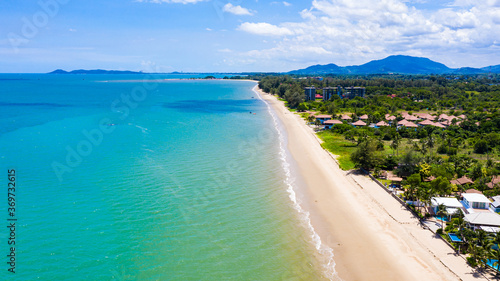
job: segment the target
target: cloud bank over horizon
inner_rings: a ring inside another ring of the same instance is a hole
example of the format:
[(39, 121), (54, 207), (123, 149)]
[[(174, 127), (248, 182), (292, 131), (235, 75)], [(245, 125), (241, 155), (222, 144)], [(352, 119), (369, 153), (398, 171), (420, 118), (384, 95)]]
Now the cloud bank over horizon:
[(142, 70), (144, 61), (152, 62), (163, 69), (191, 72), (289, 71), (317, 64), (334, 63), (341, 66), (357, 65), (396, 54), (426, 57), (451, 67), (481, 67), (500, 64), (500, 0), (443, 0), (439, 1), (417, 0), (318, 0), (306, 1), (296, 0), (267, 2), (255, 0), (248, 1), (208, 0), (112, 0), (100, 2), (94, 0), (83, 2), (68, 1), (50, 10), (43, 1), (16, 5), (5, 1), (0, 4), (0, 54), (3, 59), (0, 72), (47, 72), (57, 68), (75, 69), (82, 68), (97, 68)]
[[(255, 35), (270, 37), (279, 37), (273, 47), (264, 49), (257, 49), (241, 54), (242, 56), (253, 57), (255, 61), (277, 60), (302, 62), (307, 63), (313, 60), (319, 63), (327, 63), (331, 62), (342, 65), (349, 65), (360, 63), (394, 54), (398, 54), (429, 57), (439, 61), (439, 57), (449, 55), (446, 62), (452, 66), (485, 66), (492, 61), (489, 56), (472, 64), (473, 60), (468, 63), (459, 59), (463, 55), (479, 56), (483, 54), (492, 54), (498, 63), (500, 47), (500, 0), (481, 1), (459, 0), (435, 10), (421, 10), (409, 5), (408, 1), (392, 0), (373, 1), (367, 0), (350, 1), (346, 0), (314, 0), (310, 8), (301, 10), (301, 21), (272, 24), (264, 22), (243, 22), (237, 29)], [(453, 56), (457, 57), (455, 62)]]

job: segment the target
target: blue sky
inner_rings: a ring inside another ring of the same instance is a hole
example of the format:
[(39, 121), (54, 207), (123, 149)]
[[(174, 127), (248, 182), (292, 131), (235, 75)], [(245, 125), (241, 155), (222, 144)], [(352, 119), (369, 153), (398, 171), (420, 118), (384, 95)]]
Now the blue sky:
[(197, 0), (110, 0), (106, 1), (44, 0), (5, 0), (0, 2), (0, 72), (48, 72), (58, 68), (69, 70), (78, 69), (119, 69), (167, 72), (173, 71), (200, 72), (287, 71), (315, 64), (335, 63), (342, 66), (360, 64), (395, 54), (401, 54), (427, 57), (451, 67), (481, 67), (500, 64), (500, 0), (378, 0), (255, 1)]

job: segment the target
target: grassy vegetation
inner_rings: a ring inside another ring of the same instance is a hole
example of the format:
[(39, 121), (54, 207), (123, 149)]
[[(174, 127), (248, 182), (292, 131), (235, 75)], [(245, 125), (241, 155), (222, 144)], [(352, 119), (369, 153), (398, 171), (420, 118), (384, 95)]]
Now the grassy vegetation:
[(379, 179), (377, 180), (386, 186), (386, 187), (390, 185), (392, 182), (391, 180), (383, 179)]
[(354, 169), (354, 163), (350, 159), (350, 155), (356, 148), (356, 144), (349, 141), (345, 139), (343, 135), (336, 134), (330, 131), (323, 131), (317, 134), (324, 142), (321, 146), (333, 154), (339, 156), (337, 159), (339, 163), (341, 169), (345, 170), (349, 170)]

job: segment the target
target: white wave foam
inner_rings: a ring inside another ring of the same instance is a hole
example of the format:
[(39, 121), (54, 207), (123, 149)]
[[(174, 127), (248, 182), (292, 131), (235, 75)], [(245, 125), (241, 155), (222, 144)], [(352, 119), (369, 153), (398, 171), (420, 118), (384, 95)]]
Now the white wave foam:
[(322, 265), (324, 269), (324, 275), (331, 280), (341, 280), (335, 269), (335, 265), (333, 249), (322, 243), (320, 236), (316, 232), (311, 222), (309, 212), (304, 210), (299, 203), (294, 189), (294, 179), (292, 178), (290, 164), (288, 160), (285, 145), (285, 137), (278, 125), (278, 119), (268, 102), (262, 98), (256, 89), (257, 85), (253, 88), (253, 90), (262, 102), (263, 101), (266, 105), (269, 113), (273, 120), (274, 126), (278, 134), (279, 139), (280, 157), (282, 163), (282, 167), (286, 175), (285, 182), (287, 186), (287, 191), (295, 209), (298, 211), (301, 219), (305, 225), (311, 236), (312, 242), (319, 253), (325, 258), (326, 262)]
[(135, 124), (129, 123), (127, 124), (131, 125), (135, 126), (135, 127), (140, 129), (142, 132), (142, 133), (147, 134), (149, 133), (149, 129), (146, 128)]

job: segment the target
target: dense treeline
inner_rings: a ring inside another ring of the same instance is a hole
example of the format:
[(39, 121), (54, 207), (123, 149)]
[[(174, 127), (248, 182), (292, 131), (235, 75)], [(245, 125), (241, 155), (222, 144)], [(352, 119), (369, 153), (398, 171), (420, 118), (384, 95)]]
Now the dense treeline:
[[(349, 101), (342, 103), (344, 109), (353, 111), (369, 104), (380, 107), (388, 108), (394, 111), (399, 109), (410, 111), (425, 110), (438, 110), (457, 109), (463, 111), (466, 115), (476, 112), (482, 112), (486, 110), (493, 112), (497, 110), (500, 104), (500, 75), (489, 76), (455, 76), (451, 77), (439, 76), (400, 76), (390, 77), (368, 76), (364, 79), (358, 78), (326, 77), (322, 81), (312, 78), (301, 79), (288, 76), (270, 76), (262, 77), (258, 86), (265, 92), (280, 96), (288, 101), (287, 97), (297, 98), (292, 93), (304, 99), (303, 92), (303, 87), (314, 86), (320, 89), (324, 87), (334, 87), (339, 86), (344, 87), (359, 86), (366, 87), (366, 99)], [(289, 94), (285, 96), (288, 90)]]
[[(308, 110), (324, 114), (328, 114), (337, 119), (342, 114), (347, 114), (357, 121), (360, 115), (368, 115), (368, 124), (385, 120), (385, 115), (389, 114), (398, 117), (392, 126), (379, 128), (355, 127), (347, 123), (333, 126), (331, 133), (340, 135), (356, 144), (356, 150), (351, 157), (357, 167), (378, 170), (392, 170), (396, 167), (397, 174), (405, 178), (418, 173), (423, 183), (425, 177), (443, 178), (447, 180), (464, 176), (472, 178), (475, 182), (472, 186), (490, 195), (500, 194), (500, 188), (490, 189), (487, 185), (494, 175), (499, 175), (500, 165), (496, 163), (500, 149), (500, 88), (498, 84), (499, 76), (457, 76), (453, 77), (439, 76), (395, 76), (338, 77), (327, 77), (322, 80), (311, 78), (303, 79), (286, 76), (266, 76), (260, 78), (259, 87), (264, 91), (278, 96), (286, 101), (289, 107), (302, 111)], [(416, 128), (396, 127), (395, 123), (403, 118), (401, 112), (426, 112), (434, 114), (465, 115), (465, 120), (454, 119), (452, 124), (444, 129), (432, 126), (428, 126)], [(318, 90), (318, 94), (322, 94), (321, 87), (344, 86), (366, 86), (366, 98), (342, 99), (335, 95), (328, 101), (305, 101), (304, 87), (315, 86)], [(429, 174), (420, 174), (423, 164), (428, 165)], [(450, 194), (459, 187), (450, 188), (443, 195)], [(309, 122), (313, 123), (315, 118), (309, 117)]]

